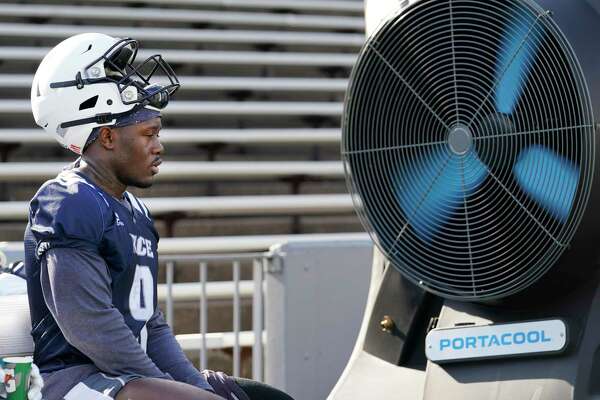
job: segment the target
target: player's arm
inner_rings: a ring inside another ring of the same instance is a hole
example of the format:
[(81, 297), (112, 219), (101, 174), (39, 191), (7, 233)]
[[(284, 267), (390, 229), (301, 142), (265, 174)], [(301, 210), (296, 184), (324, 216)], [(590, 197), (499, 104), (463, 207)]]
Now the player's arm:
[(148, 334), (147, 354), (161, 370), (169, 374), (177, 381), (187, 383), (200, 388), (212, 391), (214, 390), (208, 383), (204, 376), (192, 365), (185, 355), (179, 344), (176, 340), (171, 329), (167, 324), (161, 311), (158, 308), (147, 324)]
[(100, 255), (91, 251), (71, 248), (53, 248), (46, 252), (43, 259), (40, 277), (44, 299), (67, 341), (93, 361), (100, 370), (111, 375), (121, 375), (130, 374), (145, 377), (168, 378), (152, 361), (143, 350), (125, 322), (121, 313), (112, 304), (111, 280), (107, 265)]
[(132, 374), (149, 377), (166, 377), (147, 356), (126, 324), (120, 312), (112, 305), (111, 277), (104, 259), (99, 255), (105, 233), (114, 223), (114, 215), (101, 195), (74, 176), (71, 180), (58, 181), (43, 187), (30, 203), (30, 224), (37, 243), (37, 252), (41, 262), (40, 279), (44, 300), (65, 338), (70, 344), (91, 359), (99, 369), (111, 375)]

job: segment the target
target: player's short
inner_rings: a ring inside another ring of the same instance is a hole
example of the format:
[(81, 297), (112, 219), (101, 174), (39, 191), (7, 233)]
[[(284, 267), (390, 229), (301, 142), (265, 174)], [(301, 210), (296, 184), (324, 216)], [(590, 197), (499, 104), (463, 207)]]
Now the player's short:
[(129, 382), (142, 377), (135, 375), (129, 375), (111, 376), (101, 372), (94, 365), (80, 365), (56, 371), (52, 373), (42, 374), (45, 382), (42, 392), (44, 400), (110, 400), (114, 399), (119, 391)]
[(119, 391), (129, 382), (140, 377), (140, 376), (133, 375), (109, 376), (103, 373), (97, 373), (90, 376), (83, 381), (74, 386), (64, 397), (65, 400), (110, 400), (114, 399)]

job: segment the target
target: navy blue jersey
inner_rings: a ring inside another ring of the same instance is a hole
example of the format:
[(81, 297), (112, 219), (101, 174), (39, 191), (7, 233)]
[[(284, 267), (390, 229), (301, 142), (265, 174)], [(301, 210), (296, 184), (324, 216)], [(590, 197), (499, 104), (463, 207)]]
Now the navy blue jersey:
[(56, 178), (45, 183), (30, 202), (29, 221), (25, 234), (25, 260), (32, 327), (32, 334), (35, 346), (34, 361), (43, 373), (91, 362), (86, 356), (68, 343), (45, 303), (40, 282), (40, 271), (44, 254), (51, 248), (72, 248), (99, 255), (106, 261), (110, 275), (113, 306), (122, 314), (125, 322), (145, 350), (147, 336), (146, 323), (153, 314), (157, 304), (156, 288), (158, 264), (157, 255), (158, 236), (152, 218), (147, 209), (137, 198), (126, 192), (125, 199), (131, 207), (114, 198), (76, 170), (64, 171)]

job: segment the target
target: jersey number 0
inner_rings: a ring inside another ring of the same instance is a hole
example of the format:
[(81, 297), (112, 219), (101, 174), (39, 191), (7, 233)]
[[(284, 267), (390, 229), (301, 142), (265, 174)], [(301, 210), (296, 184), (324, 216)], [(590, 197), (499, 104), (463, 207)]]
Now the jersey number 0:
[[(148, 266), (136, 265), (136, 269), (130, 293), (129, 301), (129, 305), (131, 316), (136, 320), (146, 322), (151, 318), (154, 312), (153, 302), (154, 298), (154, 282), (152, 272)], [(139, 341), (142, 348), (146, 351), (148, 334), (146, 324), (140, 332)]]
[(131, 316), (138, 321), (148, 321), (153, 314), (154, 310), (153, 304), (154, 296), (154, 284), (152, 272), (148, 266), (136, 265), (136, 270), (134, 276), (129, 299), (129, 305)]

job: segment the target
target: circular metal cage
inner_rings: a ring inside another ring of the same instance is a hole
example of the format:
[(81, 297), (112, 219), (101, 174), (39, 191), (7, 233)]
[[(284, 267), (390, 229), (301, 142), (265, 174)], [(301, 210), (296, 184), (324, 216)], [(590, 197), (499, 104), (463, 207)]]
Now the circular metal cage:
[(379, 248), (404, 275), (425, 289), (444, 297), (465, 300), (495, 299), (514, 294), (535, 282), (555, 264), (573, 238), (589, 200), (594, 166), (594, 120), (588, 88), (576, 56), (550, 14), (528, 0), (420, 0), (388, 19), (364, 45), (352, 72), (345, 102), (342, 149), (347, 181), (359, 216)]

